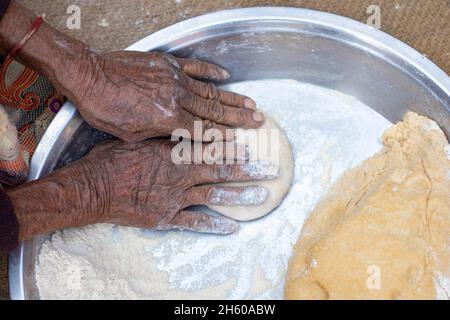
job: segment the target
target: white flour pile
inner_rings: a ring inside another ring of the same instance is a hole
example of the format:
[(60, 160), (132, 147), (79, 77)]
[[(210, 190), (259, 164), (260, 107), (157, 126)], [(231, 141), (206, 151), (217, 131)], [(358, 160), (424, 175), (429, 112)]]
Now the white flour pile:
[(288, 261), (305, 219), (319, 199), (344, 171), (356, 165), (381, 149), (380, 138), (391, 123), (358, 100), (335, 91), (290, 80), (265, 80), (233, 84), (227, 88), (253, 97), (258, 102), (258, 107), (274, 118), (285, 131), (293, 147), (295, 160), (295, 174), (292, 188), (280, 207), (268, 216), (254, 222), (242, 223), (239, 232), (229, 236), (201, 235), (189, 232), (154, 232), (108, 225), (99, 225), (54, 233), (51, 241), (45, 242), (41, 250), (36, 268), (36, 280), (41, 298), (48, 299), (149, 299), (153, 298), (168, 299), (172, 298), (189, 299), (282, 299), (284, 282)]

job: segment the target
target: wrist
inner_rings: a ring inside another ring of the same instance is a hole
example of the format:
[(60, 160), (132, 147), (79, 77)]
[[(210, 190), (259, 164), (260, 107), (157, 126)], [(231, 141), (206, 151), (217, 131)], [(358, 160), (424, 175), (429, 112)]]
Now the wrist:
[(85, 215), (85, 219), (84, 224), (102, 223), (106, 223), (110, 221), (111, 197), (112, 188), (109, 180), (109, 176), (103, 165), (86, 158), (76, 162), (73, 167), (74, 171), (69, 174), (72, 175), (76, 175), (75, 189), (79, 199), (82, 199), (77, 209)]
[(37, 235), (51, 232), (62, 229), (77, 227), (82, 227), (91, 224), (103, 222), (104, 218), (104, 210), (99, 206), (100, 200), (98, 200), (99, 194), (97, 185), (83, 168), (84, 164), (77, 164), (61, 169), (46, 177), (20, 186), (7, 191), (10, 200), (15, 212), (20, 228), (20, 240), (27, 240)]
[[(87, 45), (82, 42), (67, 36), (53, 28), (44, 22), (40, 27), (26, 43), (17, 54), (17, 60), (31, 69), (44, 76), (51, 82), (60, 93), (73, 100), (78, 93), (79, 87), (83, 82), (92, 72), (92, 66), (96, 55)], [(36, 16), (16, 1), (12, 0), (0, 23), (0, 54), (6, 56), (12, 49), (16, 45), (26, 36)]]
[[(54, 51), (55, 58), (49, 69), (52, 74), (47, 77), (59, 92), (69, 99), (77, 103), (80, 97), (86, 90), (92, 86), (93, 76), (98, 54), (82, 42), (72, 39), (65, 39), (60, 42), (56, 43)], [(77, 106), (80, 108), (83, 106)]]
[(14, 0), (12, 0), (9, 5), (7, 9), (4, 13), (0, 22), (0, 51), (3, 56), (6, 56), (13, 47), (24, 37), (26, 33), (26, 29), (31, 24), (33, 17), (31, 13), (25, 10), (22, 10), (21, 6)]

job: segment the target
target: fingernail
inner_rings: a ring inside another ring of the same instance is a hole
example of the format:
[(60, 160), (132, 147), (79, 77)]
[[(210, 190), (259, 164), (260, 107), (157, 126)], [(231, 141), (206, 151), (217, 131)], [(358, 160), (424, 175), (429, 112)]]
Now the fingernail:
[(269, 191), (265, 188), (260, 186), (251, 187), (253, 186), (249, 187), (246, 187), (240, 194), (239, 205), (259, 205), (265, 202), (267, 199), (269, 195)]
[(239, 224), (235, 221), (231, 219), (223, 217), (218, 217), (212, 221), (212, 233), (225, 235), (234, 233), (239, 230)]
[(255, 161), (242, 165), (242, 170), (252, 179), (275, 179), (279, 177), (279, 169), (268, 161)]
[(251, 99), (247, 98), (245, 99), (244, 100), (244, 106), (249, 109), (253, 109), (252, 110), (256, 109), (256, 103)]
[(259, 112), (253, 112), (252, 117), (254, 121), (258, 122), (262, 122), (264, 120), (264, 116), (263, 113)]

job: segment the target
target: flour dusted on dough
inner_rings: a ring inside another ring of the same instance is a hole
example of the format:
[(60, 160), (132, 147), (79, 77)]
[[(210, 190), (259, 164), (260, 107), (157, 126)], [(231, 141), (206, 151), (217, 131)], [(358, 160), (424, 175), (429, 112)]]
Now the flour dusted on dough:
[(320, 203), (305, 224), (291, 260), (286, 281), (285, 298), (290, 299), (418, 299), (449, 298), (448, 285), (444, 282), (450, 275), (450, 180), (448, 176), (450, 162), (444, 150), (448, 147), (448, 141), (434, 121), (413, 113), (407, 113), (404, 120), (391, 128), (384, 135), (384, 149), (378, 154), (367, 160), (360, 166), (344, 174)]
[[(267, 214), (279, 205), (291, 187), (294, 171), (293, 155), (290, 144), (283, 130), (277, 125), (273, 119), (266, 115), (265, 123), (258, 129), (238, 129), (236, 132), (236, 142), (249, 146), (250, 156), (250, 165), (246, 167), (252, 170), (252, 163), (256, 161), (263, 162), (274, 166), (278, 170), (276, 179), (264, 181), (255, 181), (240, 183), (224, 183), (221, 185), (230, 186), (251, 186), (256, 185), (264, 188), (269, 192), (267, 200), (260, 205), (246, 206), (209, 206), (212, 210), (239, 221), (248, 221), (257, 219)], [(250, 173), (257, 176), (257, 172)]]

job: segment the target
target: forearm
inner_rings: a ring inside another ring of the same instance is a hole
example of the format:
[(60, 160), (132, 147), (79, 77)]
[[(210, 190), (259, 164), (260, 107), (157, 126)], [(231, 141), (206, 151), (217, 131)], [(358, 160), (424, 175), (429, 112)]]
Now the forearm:
[(79, 164), (64, 168), (45, 178), (17, 187), (6, 192), (10, 200), (19, 224), (20, 236), (20, 241), (29, 239), (37, 235), (71, 227), (79, 227), (95, 223), (102, 222), (102, 212), (104, 211), (107, 201), (104, 197), (99, 197), (98, 190), (105, 187), (96, 179), (88, 176), (96, 174), (90, 172), (84, 164)]
[[(87, 46), (83, 43), (65, 35), (44, 22), (37, 32), (27, 41), (25, 45), (19, 52), (17, 58), (22, 63), (49, 79), (59, 92), (71, 98), (72, 76), (76, 67), (78, 74), (83, 74), (83, 68), (89, 68), (91, 63), (91, 52)], [(11, 4), (0, 22), (0, 53), (4, 56), (18, 43), (24, 38), (36, 16), (24, 7), (16, 0), (12, 0)]]

